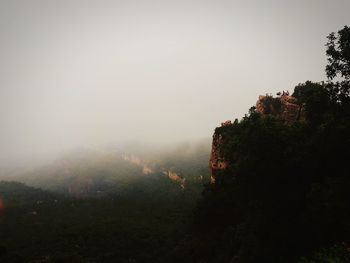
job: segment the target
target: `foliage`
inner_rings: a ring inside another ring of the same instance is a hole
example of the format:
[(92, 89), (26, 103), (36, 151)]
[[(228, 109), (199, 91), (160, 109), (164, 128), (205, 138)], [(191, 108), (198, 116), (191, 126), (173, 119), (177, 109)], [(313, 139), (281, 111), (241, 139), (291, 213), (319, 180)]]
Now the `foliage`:
[(319, 251), (315, 252), (313, 256), (308, 259), (304, 257), (298, 262), (301, 263), (345, 263), (350, 262), (350, 255), (349, 248), (344, 244), (340, 244), (342, 245), (335, 245), (331, 247), (326, 249), (322, 249)]
[[(228, 165), (226, 169), (216, 172), (216, 184), (206, 184), (201, 199), (202, 183), (208, 180), (207, 163), (209, 150), (201, 147), (194, 149), (185, 145), (170, 153), (145, 157), (154, 170), (151, 174), (143, 175), (140, 165), (127, 162), (119, 155), (111, 154), (101, 156), (91, 155), (76, 159), (70, 157), (58, 166), (36, 171), (26, 182), (34, 186), (45, 188), (53, 191), (42, 190), (13, 182), (0, 182), (0, 198), (5, 207), (0, 219), (0, 261), (25, 263), (78, 262), (139, 262), (268, 263), (340, 263), (349, 262), (350, 224), (350, 179), (348, 169), (350, 157), (350, 116), (349, 81), (350, 27), (345, 27), (336, 34), (332, 33), (328, 38), (327, 53), (329, 63), (326, 69), (328, 81), (317, 83), (308, 81), (295, 87), (293, 95), (305, 109), (306, 121), (287, 124), (277, 116), (262, 116), (252, 108), (242, 120), (217, 128), (215, 132), (222, 140), (220, 151)], [(187, 181), (184, 189), (164, 175), (165, 171), (175, 171)], [(70, 195), (73, 185), (80, 195)], [(272, 104), (278, 100), (268, 97)]]
[(332, 33), (328, 36), (327, 49), (326, 53), (328, 58), (328, 65), (326, 66), (326, 70), (327, 76), (330, 81), (328, 87), (329, 92), (333, 100), (343, 104), (349, 111), (350, 97), (350, 27), (346, 26), (340, 30), (336, 33)]
[(281, 107), (281, 103), (280, 99), (276, 98), (275, 98), (272, 96), (267, 94), (265, 98), (262, 102), (264, 104), (265, 114), (272, 114), (279, 111)]
[(327, 114), (332, 106), (332, 102), (331, 101), (325, 85), (324, 83), (318, 83), (307, 81), (295, 87), (293, 95), (297, 99), (300, 104), (304, 105), (305, 109), (306, 117), (310, 124), (314, 125), (318, 125), (328, 117)]
[[(215, 133), (220, 135), (223, 141), (220, 151), (228, 165), (227, 169), (216, 173), (216, 184), (207, 186), (197, 207), (191, 237), (187, 238), (181, 248), (188, 262), (232, 262), (236, 263), (271, 262), (297, 262), (301, 256), (307, 255), (321, 247), (328, 247), (343, 242), (350, 243), (350, 181), (347, 162), (350, 158), (350, 124), (347, 89), (336, 89), (337, 85), (347, 85), (348, 75), (348, 62), (347, 57), (350, 51), (348, 43), (348, 32), (349, 28), (345, 27), (328, 45), (327, 55), (333, 58), (327, 68), (329, 72), (333, 67), (336, 74), (340, 73), (344, 80), (340, 83), (335, 81), (334, 74), (329, 75), (331, 81), (327, 83), (314, 83), (309, 81), (296, 87), (293, 95), (297, 98), (299, 103), (304, 105), (306, 113), (306, 122), (299, 122), (289, 125), (275, 116), (264, 117), (252, 110), (241, 121), (216, 129)], [(327, 262), (320, 259), (314, 262)], [(324, 260), (328, 257), (323, 253)]]
[[(196, 201), (196, 194), (189, 190), (182, 191), (178, 186), (164, 177), (155, 176), (136, 184), (122, 194), (118, 193), (97, 199), (93, 198), (78, 199), (31, 188), (19, 183), (5, 182), (0, 183), (0, 194), (5, 204), (5, 214), (0, 220), (0, 262), (29, 262), (33, 263), (54, 262), (115, 262), (116, 258), (118, 262), (161, 262), (164, 257), (184, 234), (187, 228), (188, 220), (192, 208)], [(150, 184), (154, 187), (149, 189)]]
[[(191, 220), (192, 211), (202, 191), (204, 180), (208, 180), (207, 162), (209, 150), (201, 147), (192, 151), (176, 150), (159, 158), (156, 169), (153, 174), (143, 175), (139, 166), (125, 161), (115, 154), (99, 154), (93, 153), (72, 155), (50, 166), (37, 170), (21, 178), (31, 184), (52, 190), (50, 191), (33, 188), (17, 182), (0, 182), (0, 197), (5, 205), (4, 213), (0, 220), (0, 262), (37, 263), (54, 263), (149, 262), (166, 262), (169, 254), (181, 239), (185, 237)], [(184, 189), (163, 174), (162, 169), (172, 169), (186, 178), (186, 184)], [(79, 195), (66, 193), (69, 187), (79, 190)], [(84, 186), (89, 181), (89, 190)]]

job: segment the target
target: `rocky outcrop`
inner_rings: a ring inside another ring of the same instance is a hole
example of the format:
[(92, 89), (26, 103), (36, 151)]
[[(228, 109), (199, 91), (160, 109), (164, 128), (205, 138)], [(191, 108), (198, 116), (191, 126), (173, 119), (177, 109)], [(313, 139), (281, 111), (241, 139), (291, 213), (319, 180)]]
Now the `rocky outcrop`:
[(145, 162), (140, 158), (136, 156), (131, 154), (132, 155), (123, 154), (122, 156), (123, 160), (127, 161), (138, 166), (142, 167), (142, 172), (145, 176), (146, 175), (154, 173), (154, 172), (153, 168), (152, 168)]
[(256, 111), (264, 116), (269, 115), (273, 115), (278, 117), (283, 120), (288, 124), (291, 124), (297, 121), (305, 120), (305, 113), (304, 106), (299, 103), (295, 97), (291, 96), (287, 93), (283, 93), (280, 97), (273, 97), (269, 95), (260, 96), (256, 104)]
[(168, 176), (169, 179), (179, 184), (181, 188), (185, 189), (185, 178), (180, 177), (176, 172), (170, 171), (164, 171), (163, 173)]
[[(213, 137), (212, 148), (209, 163), (209, 167), (211, 170), (211, 183), (215, 183), (215, 175), (216, 171), (220, 170), (224, 170), (227, 166), (227, 164), (223, 157), (223, 156), (220, 150), (222, 148), (220, 147), (223, 143), (223, 138), (221, 134), (215, 133), (214, 133)], [(225, 126), (227, 122), (223, 123), (222, 122), (222, 126)]]
[[(282, 92), (278, 97), (274, 97), (270, 95), (259, 96), (256, 106), (255, 111), (263, 116), (270, 116), (272, 115), (284, 121), (288, 126), (298, 121), (305, 121), (305, 114), (304, 105), (300, 104), (294, 96), (290, 96), (288, 92)], [(229, 164), (225, 159), (221, 151), (222, 147), (221, 146), (225, 143), (225, 139), (221, 132), (224, 127), (233, 125), (231, 121), (228, 121), (221, 123), (221, 127), (217, 128), (213, 136), (212, 146), (211, 153), (209, 161), (209, 168), (211, 171), (211, 182), (215, 184), (217, 175), (221, 170), (225, 170)]]
[(142, 174), (146, 175), (153, 174), (158, 172), (162, 172), (167, 178), (176, 183), (182, 188), (184, 189), (185, 187), (185, 183), (186, 179), (184, 178), (179, 174), (175, 172), (173, 168), (169, 169), (170, 168), (153, 168), (153, 166), (139, 157), (135, 155), (131, 154), (123, 154), (122, 157), (123, 160), (131, 163), (141, 167), (142, 169)]
[(146, 165), (144, 165), (142, 171), (143, 174), (145, 175), (152, 174), (154, 172), (152, 168)]

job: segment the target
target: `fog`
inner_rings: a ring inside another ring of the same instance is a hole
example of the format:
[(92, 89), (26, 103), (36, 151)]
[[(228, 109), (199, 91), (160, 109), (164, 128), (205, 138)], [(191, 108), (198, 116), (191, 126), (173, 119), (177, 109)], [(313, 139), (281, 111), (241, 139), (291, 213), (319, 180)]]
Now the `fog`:
[(349, 22), (350, 1), (280, 1), (236, 1), (212, 0), (136, 1), (132, 0), (118, 1), (59, 0), (55, 1), (37, 0), (0, 0), (0, 166), (8, 165), (25, 160), (29, 162), (55, 156), (65, 151), (79, 147), (106, 147), (132, 141), (152, 145), (168, 144), (210, 138), (215, 127), (222, 121), (242, 117), (255, 102), (259, 94), (272, 93), (283, 90), (292, 90), (296, 84), (309, 80), (325, 80), (324, 68), (326, 63), (325, 48), (326, 37), (330, 32), (338, 30)]

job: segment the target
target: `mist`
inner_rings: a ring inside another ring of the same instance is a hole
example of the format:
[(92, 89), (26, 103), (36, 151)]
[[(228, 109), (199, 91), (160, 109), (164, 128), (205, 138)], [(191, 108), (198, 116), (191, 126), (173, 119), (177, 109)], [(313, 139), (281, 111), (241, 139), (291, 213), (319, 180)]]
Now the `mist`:
[(325, 79), (325, 36), (349, 23), (350, 1), (344, 1), (176, 1), (80, 1), (0, 0), (0, 166), (7, 167), (23, 161), (32, 162), (52, 158), (66, 151), (80, 147), (105, 147), (135, 142), (151, 146), (167, 145), (210, 138), (215, 127), (222, 121), (242, 117), (255, 102), (259, 94), (289, 90), (299, 83), (308, 80), (319, 81)]

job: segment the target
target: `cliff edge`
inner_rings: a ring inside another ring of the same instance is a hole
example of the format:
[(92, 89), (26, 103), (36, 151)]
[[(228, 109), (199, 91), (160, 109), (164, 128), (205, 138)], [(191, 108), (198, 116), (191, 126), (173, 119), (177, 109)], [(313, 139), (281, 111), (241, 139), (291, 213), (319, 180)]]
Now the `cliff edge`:
[[(290, 125), (298, 121), (305, 121), (305, 108), (303, 104), (299, 103), (296, 97), (290, 96), (288, 92), (284, 92), (282, 93), (278, 93), (276, 98), (269, 94), (259, 96), (255, 108), (255, 112), (260, 114), (264, 117), (269, 116), (274, 116), (284, 121), (285, 125)], [(211, 153), (209, 161), (209, 167), (211, 171), (211, 182), (215, 183), (217, 175), (220, 171), (225, 170), (229, 164), (225, 159), (222, 150), (222, 146), (228, 138), (223, 131), (224, 130), (234, 125), (230, 120), (225, 122), (221, 123), (221, 127), (217, 127), (213, 135), (212, 146)]]

